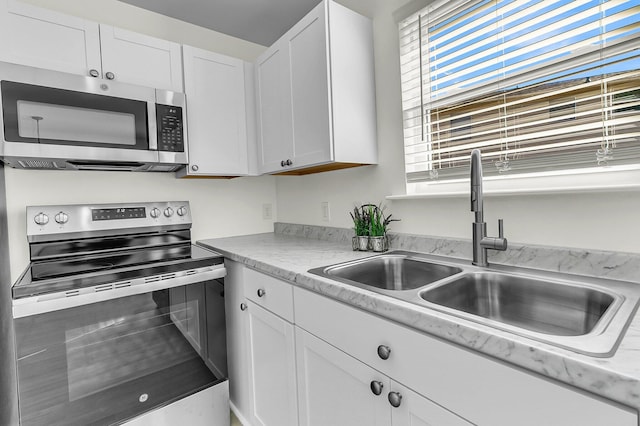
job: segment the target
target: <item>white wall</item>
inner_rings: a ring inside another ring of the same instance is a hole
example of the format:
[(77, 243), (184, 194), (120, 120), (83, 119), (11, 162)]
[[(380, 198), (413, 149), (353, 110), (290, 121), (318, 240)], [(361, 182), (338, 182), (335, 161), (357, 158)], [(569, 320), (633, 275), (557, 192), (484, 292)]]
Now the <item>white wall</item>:
[[(176, 179), (173, 173), (137, 173), (80, 171), (76, 172), (20, 170), (5, 168), (12, 282), (17, 279), (29, 262), (28, 249), (25, 232), (26, 226), (25, 207), (29, 205), (186, 200), (190, 201), (194, 222), (192, 233), (192, 240), (273, 231), (273, 220), (262, 220), (262, 204), (272, 203), (275, 218), (276, 208), (275, 179), (271, 176), (234, 179), (230, 180)], [(265, 49), (264, 47), (153, 13), (113, 0), (90, 1), (82, 0), (26, 0), (27, 2), (77, 16), (162, 38), (207, 49), (251, 61)]]
[[(337, 0), (343, 4), (374, 19), (374, 36), (378, 133), (379, 165), (299, 177), (277, 177), (278, 221), (286, 222), (343, 227), (351, 227), (352, 223), (348, 213), (356, 202), (381, 202), (389, 195), (404, 194), (404, 173), (397, 27), (391, 15), (408, 0)], [(519, 243), (620, 251), (640, 253), (640, 192), (634, 192), (489, 197), (485, 201), (485, 217), (491, 234), (495, 233), (497, 218), (504, 217), (506, 237), (511, 241)], [(400, 232), (470, 239), (472, 218), (467, 197), (451, 198), (386, 201), (387, 211), (403, 221), (392, 223), (392, 230)], [(331, 220), (326, 222), (321, 219), (321, 201), (330, 201)]]

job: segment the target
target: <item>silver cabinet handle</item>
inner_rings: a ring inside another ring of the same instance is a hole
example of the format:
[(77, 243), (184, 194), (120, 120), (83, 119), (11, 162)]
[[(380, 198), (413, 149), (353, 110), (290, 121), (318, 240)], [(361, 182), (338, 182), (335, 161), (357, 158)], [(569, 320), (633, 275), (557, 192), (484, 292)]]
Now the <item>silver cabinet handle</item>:
[(280, 164), (281, 164), (281, 167), (285, 167), (286, 163), (285, 160), (282, 160)]
[(383, 383), (379, 381), (374, 381), (371, 381), (370, 386), (371, 390), (374, 395), (381, 395), (383, 387)]
[(398, 408), (401, 404), (402, 395), (400, 393), (396, 392), (390, 392), (388, 395), (388, 399), (390, 404), (394, 407)]
[(89, 76), (96, 78), (99, 77), (100, 74), (98, 70), (94, 69), (89, 70)]
[(293, 163), (291, 159), (287, 159), (286, 163), (284, 163), (288, 166), (291, 166)]
[(381, 359), (386, 360), (389, 358), (391, 352), (391, 348), (385, 345), (380, 345), (379, 347), (378, 345), (377, 351), (378, 355)]
[(194, 172), (199, 170), (199, 166), (194, 164), (194, 165), (191, 166), (192, 171), (194, 171)]
[(240, 309), (243, 311), (245, 311), (248, 307), (246, 303), (241, 303), (240, 305)]
[(111, 72), (107, 72), (105, 75), (105, 77), (109, 80), (114, 80), (115, 78), (115, 74)]
[(258, 289), (257, 292), (258, 297), (263, 297), (266, 293), (267, 292), (263, 289)]

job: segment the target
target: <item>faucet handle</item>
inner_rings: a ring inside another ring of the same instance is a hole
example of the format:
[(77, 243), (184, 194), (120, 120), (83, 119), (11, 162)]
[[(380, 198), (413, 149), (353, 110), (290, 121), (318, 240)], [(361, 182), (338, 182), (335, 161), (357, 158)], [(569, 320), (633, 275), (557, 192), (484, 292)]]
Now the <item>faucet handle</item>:
[(504, 234), (503, 219), (498, 219), (498, 231), (499, 235), (498, 238), (493, 238), (492, 240), (493, 244), (490, 248), (497, 250), (503, 251), (507, 249), (508, 242), (506, 238), (504, 238)]

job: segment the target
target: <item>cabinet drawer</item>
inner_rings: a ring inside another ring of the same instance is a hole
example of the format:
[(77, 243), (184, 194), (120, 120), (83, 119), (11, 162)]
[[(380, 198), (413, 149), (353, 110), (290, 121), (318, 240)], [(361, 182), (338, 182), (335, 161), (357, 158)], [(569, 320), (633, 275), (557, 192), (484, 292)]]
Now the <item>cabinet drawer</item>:
[(244, 289), (245, 293), (245, 297), (251, 300), (257, 304), (292, 323), (294, 318), (293, 309), (293, 298), (292, 285), (272, 277), (247, 268), (244, 275), (245, 281)]
[[(608, 424), (638, 426), (638, 412), (571, 387), (525, 371), (472, 351), (359, 310), (344, 304), (296, 287), (294, 288), (296, 304), (295, 309), (296, 324), (422, 395), (476, 424), (492, 426), (559, 425), (578, 424), (583, 426)], [(380, 345), (390, 349), (387, 359), (383, 359), (377, 352)]]

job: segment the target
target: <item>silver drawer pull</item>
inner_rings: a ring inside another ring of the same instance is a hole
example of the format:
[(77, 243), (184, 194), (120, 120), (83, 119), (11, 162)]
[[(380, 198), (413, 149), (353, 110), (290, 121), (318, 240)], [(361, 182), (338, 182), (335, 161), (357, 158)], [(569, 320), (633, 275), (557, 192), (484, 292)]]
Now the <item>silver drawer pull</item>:
[(391, 348), (385, 345), (382, 345), (378, 346), (377, 351), (378, 354), (381, 359), (386, 360), (390, 357), (391, 349)]
[(400, 393), (396, 392), (390, 392), (388, 395), (388, 399), (390, 404), (394, 407), (398, 408), (401, 404), (402, 395)]
[(263, 297), (266, 293), (267, 292), (263, 289), (258, 289), (257, 292), (258, 297)]
[(371, 390), (374, 395), (381, 395), (383, 387), (383, 383), (379, 381), (374, 381), (371, 381), (370, 386)]

